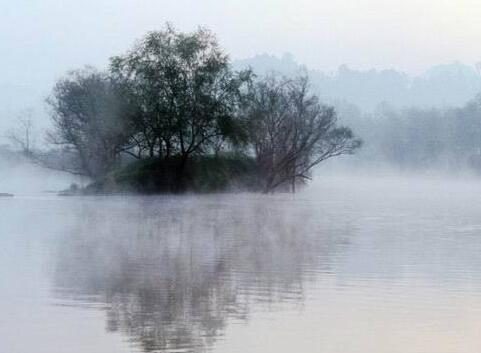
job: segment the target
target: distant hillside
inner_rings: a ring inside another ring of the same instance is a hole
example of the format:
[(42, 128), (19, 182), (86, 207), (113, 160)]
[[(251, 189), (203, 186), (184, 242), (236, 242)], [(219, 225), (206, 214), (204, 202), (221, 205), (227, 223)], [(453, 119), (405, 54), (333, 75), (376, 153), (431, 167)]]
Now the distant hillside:
[(461, 106), (481, 92), (481, 76), (479, 68), (466, 65), (457, 62), (449, 64), (434, 66), (421, 75), (414, 77), (392, 69), (386, 70), (369, 70), (365, 71), (352, 69), (345, 65), (340, 66), (337, 71), (328, 74), (317, 70), (309, 69), (295, 61), (293, 55), (287, 54), (280, 57), (264, 54), (249, 59), (236, 61), (233, 65), (238, 69), (250, 67), (258, 74), (262, 75), (272, 72), (276, 72), (286, 75), (292, 75), (302, 73), (308, 73), (311, 78), (311, 82), (317, 90), (319, 95), (329, 102), (334, 101), (344, 101), (356, 105), (364, 111), (370, 111), (374, 109), (381, 103), (387, 103), (395, 107), (417, 106), (424, 107)]

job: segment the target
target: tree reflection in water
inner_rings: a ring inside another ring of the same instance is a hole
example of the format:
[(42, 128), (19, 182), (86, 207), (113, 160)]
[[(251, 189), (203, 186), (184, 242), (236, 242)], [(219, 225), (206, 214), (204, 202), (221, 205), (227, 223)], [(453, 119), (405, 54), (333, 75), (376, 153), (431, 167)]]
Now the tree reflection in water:
[(78, 220), (61, 241), (57, 252), (54, 279), (57, 298), (72, 305), (99, 305), (107, 308), (107, 330), (121, 332), (145, 352), (164, 351), (205, 351), (222, 335), (228, 322), (232, 320), (248, 321), (250, 311), (279, 309), (286, 305), (302, 305), (305, 285), (321, 273), (328, 271), (330, 252), (343, 244), (331, 239), (335, 225), (323, 222), (319, 212), (306, 203), (291, 200), (284, 202), (281, 197), (227, 196), (210, 197), (130, 198), (119, 203), (103, 200), (88, 201), (78, 213)]

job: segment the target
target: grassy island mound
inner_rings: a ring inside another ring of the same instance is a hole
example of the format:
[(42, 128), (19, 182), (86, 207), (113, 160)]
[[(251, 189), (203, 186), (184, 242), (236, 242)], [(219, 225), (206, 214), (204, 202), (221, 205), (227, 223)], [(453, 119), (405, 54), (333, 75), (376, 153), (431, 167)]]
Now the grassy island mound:
[(191, 159), (180, 176), (178, 171), (179, 159), (174, 157), (168, 160), (154, 158), (150, 159), (135, 161), (121, 168), (117, 169), (86, 187), (84, 192), (88, 194), (127, 192), (150, 194), (155, 193), (198, 192), (200, 193), (234, 191), (240, 190), (259, 191), (261, 185), (259, 179), (254, 158), (241, 155), (224, 155), (220, 156), (199, 156)]

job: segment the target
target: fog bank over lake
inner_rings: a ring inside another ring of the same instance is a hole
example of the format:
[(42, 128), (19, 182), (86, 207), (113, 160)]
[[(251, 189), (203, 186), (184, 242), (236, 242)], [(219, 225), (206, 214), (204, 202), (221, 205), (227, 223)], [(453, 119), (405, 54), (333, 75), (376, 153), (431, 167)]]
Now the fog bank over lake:
[(9, 153), (7, 157), (0, 152), (0, 193), (10, 193), (20, 195), (29, 196), (43, 194), (50, 192), (57, 192), (68, 188), (73, 182), (82, 185), (88, 183), (87, 179), (76, 176), (63, 172), (44, 168), (30, 161), (19, 154), (13, 154)]

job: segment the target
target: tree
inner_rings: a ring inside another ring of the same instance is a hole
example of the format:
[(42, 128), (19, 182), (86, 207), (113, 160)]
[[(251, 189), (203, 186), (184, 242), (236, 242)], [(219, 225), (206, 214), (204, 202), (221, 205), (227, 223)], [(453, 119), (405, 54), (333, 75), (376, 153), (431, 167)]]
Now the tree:
[(119, 153), (123, 150), (129, 133), (128, 125), (125, 118), (127, 109), (125, 103), (121, 99), (114, 84), (108, 76), (89, 67), (85, 69), (71, 72), (64, 78), (58, 81), (51, 96), (47, 101), (52, 109), (52, 117), (54, 125), (54, 131), (50, 133), (50, 140), (54, 143), (61, 146), (66, 150), (76, 155), (77, 165), (73, 167), (71, 171), (93, 177), (101, 176), (111, 169), (118, 160)]
[(309, 92), (308, 79), (304, 77), (293, 79), (278, 79), (273, 76), (250, 85), (249, 100), (245, 107), (245, 112), (249, 127), (249, 133), (260, 172), (264, 180), (264, 191), (269, 192), (278, 188), (290, 186), (295, 192), (296, 183), (304, 181), (310, 178), (312, 168), (327, 159), (344, 154), (353, 153), (361, 144), (361, 139), (355, 138), (350, 128), (336, 126), (336, 114), (333, 108), (321, 105), (318, 98)]
[(32, 118), (33, 113), (32, 110), (26, 110), (19, 116), (17, 120), (18, 124), (16, 127), (7, 132), (7, 136), (10, 141), (23, 152), (26, 157), (32, 157), (34, 146), (35, 141), (35, 137), (34, 126)]
[[(317, 98), (310, 93), (306, 77), (293, 80), (270, 78), (255, 82), (251, 70), (233, 72), (227, 55), (221, 50), (213, 33), (201, 28), (191, 33), (182, 33), (167, 25), (164, 30), (149, 33), (125, 54), (111, 58), (108, 72), (103, 73), (90, 68), (72, 72), (57, 83), (49, 100), (55, 130), (50, 135), (53, 142), (63, 147), (61, 165), (69, 165), (68, 170), (102, 180), (133, 180), (149, 178), (155, 187), (173, 191), (185, 191), (187, 182), (195, 179), (195, 165), (205, 157), (225, 151), (249, 153), (251, 147), (255, 152), (257, 168), (251, 163), (253, 180), (260, 174), (265, 182), (264, 191), (272, 191), (289, 185), (294, 192), (296, 184), (310, 178), (311, 169), (323, 160), (343, 154), (352, 153), (361, 144), (349, 128), (337, 127), (335, 109), (320, 104)], [(125, 159), (122, 153), (141, 160), (125, 176), (115, 172), (117, 164)], [(103, 179), (108, 173), (112, 178)], [(77, 161), (73, 167), (69, 161)]]
[(219, 47), (214, 34), (204, 29), (198, 29), (195, 33), (181, 34), (168, 25), (165, 30), (147, 34), (132, 50), (125, 54), (111, 59), (110, 70), (113, 78), (123, 89), (125, 99), (134, 107), (131, 119), (136, 132), (130, 137), (137, 149), (139, 158), (145, 157), (165, 159), (178, 158), (178, 181), (181, 183), (185, 166), (191, 156), (213, 150), (224, 140), (237, 142), (241, 136), (240, 120), (237, 113), (245, 83), (250, 80), (250, 72), (233, 73), (228, 58)]

